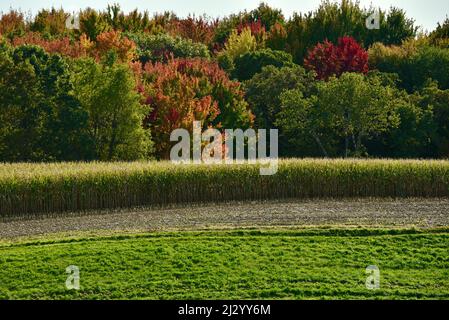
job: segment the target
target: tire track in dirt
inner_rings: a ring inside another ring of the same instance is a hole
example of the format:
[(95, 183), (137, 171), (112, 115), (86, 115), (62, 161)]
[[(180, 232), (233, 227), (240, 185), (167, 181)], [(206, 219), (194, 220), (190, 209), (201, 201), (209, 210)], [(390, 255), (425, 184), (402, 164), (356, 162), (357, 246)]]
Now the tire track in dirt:
[(99, 231), (136, 231), (190, 230), (267, 227), (346, 226), (379, 227), (407, 227), (430, 228), (449, 226), (449, 199), (407, 199), (397, 200), (375, 199), (361, 199), (355, 200), (280, 201), (266, 202), (232, 203), (206, 206), (150, 210), (142, 208), (130, 210), (93, 212), (86, 214), (74, 214), (58, 217), (0, 222), (0, 238), (4, 239), (60, 233)]

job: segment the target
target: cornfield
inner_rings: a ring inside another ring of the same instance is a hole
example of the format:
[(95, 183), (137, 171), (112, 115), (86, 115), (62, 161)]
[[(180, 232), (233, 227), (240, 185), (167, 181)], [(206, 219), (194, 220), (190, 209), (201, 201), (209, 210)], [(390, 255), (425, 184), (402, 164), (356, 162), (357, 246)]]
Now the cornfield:
[(10, 164), (0, 164), (0, 219), (23, 216), (27, 217), (45, 214), (60, 214), (66, 212), (77, 212), (91, 210), (129, 208), (141, 206), (152, 207), (161, 207), (182, 204), (195, 204), (229, 201), (285, 199), (364, 197), (449, 197), (449, 161), (387, 160), (304, 160), (280, 160), (278, 174), (271, 176), (260, 176), (259, 167), (254, 165), (175, 165), (167, 162), (99, 163)]

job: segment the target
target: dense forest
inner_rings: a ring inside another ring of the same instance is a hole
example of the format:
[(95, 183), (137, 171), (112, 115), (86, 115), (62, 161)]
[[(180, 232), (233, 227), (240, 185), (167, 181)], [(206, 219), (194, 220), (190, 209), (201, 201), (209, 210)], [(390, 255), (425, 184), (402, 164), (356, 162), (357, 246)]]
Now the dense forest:
[(237, 13), (221, 19), (193, 16), (181, 18), (172, 13), (154, 15), (136, 10), (125, 14), (118, 5), (111, 5), (103, 11), (86, 9), (78, 13), (79, 28), (68, 28), (67, 23), (71, 13), (58, 9), (43, 9), (31, 18), (19, 11), (11, 10), (0, 15), (0, 161), (7, 162), (166, 159), (171, 147), (170, 134), (176, 128), (192, 129), (192, 121), (202, 121), (204, 128), (279, 128), (280, 155), (284, 157), (340, 157), (449, 158), (449, 18), (429, 33), (422, 33), (412, 18), (399, 8), (380, 11), (380, 29), (368, 29), (364, 21), (378, 8), (362, 8), (357, 2), (345, 0), (340, 2), (323, 1), (315, 11), (286, 18), (281, 11), (262, 3), (254, 10)]

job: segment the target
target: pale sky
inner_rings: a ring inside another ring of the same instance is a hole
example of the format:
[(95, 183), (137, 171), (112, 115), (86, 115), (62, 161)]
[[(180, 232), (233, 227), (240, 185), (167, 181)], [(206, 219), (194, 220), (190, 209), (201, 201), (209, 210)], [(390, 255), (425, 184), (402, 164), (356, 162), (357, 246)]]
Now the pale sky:
[[(98, 9), (105, 9), (108, 3), (119, 3), (124, 11), (127, 12), (136, 8), (142, 11), (147, 10), (151, 13), (169, 11), (173, 11), (179, 16), (185, 16), (191, 13), (198, 15), (206, 14), (211, 17), (220, 17), (246, 9), (249, 10), (256, 8), (261, 1), (259, 0), (225, 0), (221, 1), (213, 0), (129, 0), (125, 1), (117, 0), (98, 0), (94, 1), (80, 0), (0, 0), (0, 11), (7, 11), (11, 8), (17, 9), (34, 14), (41, 8), (62, 7), (68, 11), (77, 11), (82, 8), (90, 7)], [(408, 16), (416, 20), (417, 25), (421, 26), (426, 30), (433, 30), (436, 26), (438, 22), (442, 22), (449, 14), (449, 0), (360, 0), (361, 5), (369, 7), (372, 2), (376, 7), (387, 9), (391, 6), (395, 6), (406, 10)], [(288, 17), (294, 12), (307, 12), (316, 8), (322, 0), (265, 0), (269, 5), (283, 10), (284, 14)]]

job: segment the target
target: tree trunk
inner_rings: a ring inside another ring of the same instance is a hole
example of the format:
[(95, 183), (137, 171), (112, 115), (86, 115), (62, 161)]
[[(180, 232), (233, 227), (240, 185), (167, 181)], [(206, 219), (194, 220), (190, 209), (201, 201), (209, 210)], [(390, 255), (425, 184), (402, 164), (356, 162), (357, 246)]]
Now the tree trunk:
[(114, 116), (114, 118), (112, 122), (112, 134), (109, 146), (108, 159), (108, 160), (112, 160), (113, 155), (115, 150), (117, 135), (117, 127), (118, 125), (116, 120)]
[(345, 138), (345, 156), (343, 157), (347, 158), (348, 156), (348, 154), (349, 140), (347, 136)]
[(320, 140), (318, 136), (314, 133), (312, 133), (313, 136), (315, 140), (319, 146), (325, 158), (328, 158), (329, 157), (327, 152)]
[(356, 139), (354, 134), (352, 134), (352, 138), (354, 149), (354, 150), (357, 154), (358, 149), (357, 142), (356, 144)]

